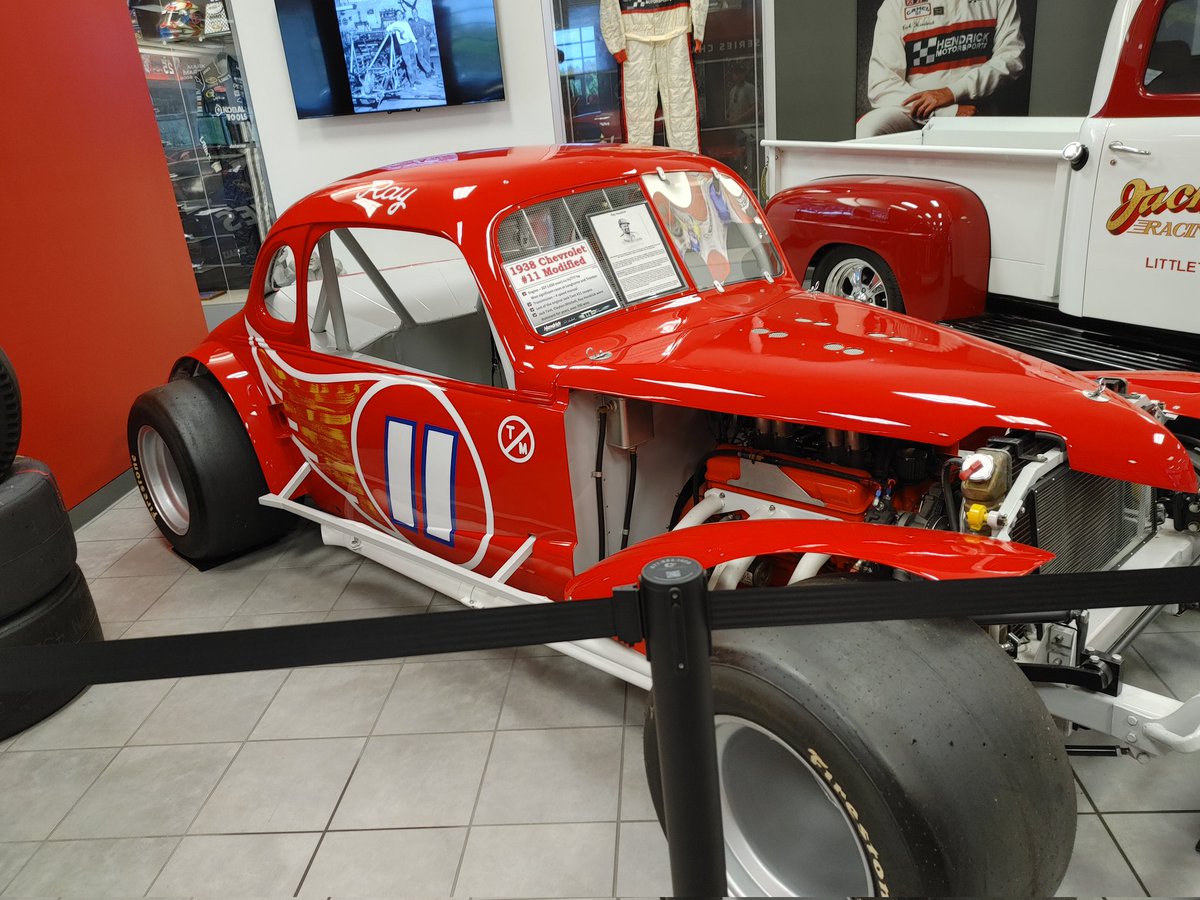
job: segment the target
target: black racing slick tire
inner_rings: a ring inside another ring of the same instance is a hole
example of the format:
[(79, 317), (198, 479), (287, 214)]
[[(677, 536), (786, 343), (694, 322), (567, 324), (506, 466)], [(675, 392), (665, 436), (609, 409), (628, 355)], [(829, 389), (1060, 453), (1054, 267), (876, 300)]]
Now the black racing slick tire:
[(12, 364), (2, 348), (0, 348), (0, 480), (7, 475), (15, 459), (21, 435), (22, 416), (20, 390)]
[(179, 554), (198, 564), (211, 564), (238, 555), (278, 539), (292, 522), (286, 513), (261, 506), (257, 499), (268, 491), (255, 451), (234, 405), (214, 378), (204, 376), (174, 381), (141, 394), (130, 409), (127, 435), (134, 473), (143, 498), (157, 526)]
[[(103, 639), (95, 605), (82, 572), (74, 566), (68, 576), (47, 595), (17, 615), (0, 622), (0, 647), (99, 641)], [(51, 687), (39, 691), (0, 692), (0, 741), (34, 725), (74, 699), (87, 685), (76, 684)]]
[(75, 563), (76, 545), (72, 527), (52, 473), (43, 462), (18, 456), (7, 477), (0, 481), (0, 620), (13, 616), (42, 597), (67, 577)]
[[(746, 630), (718, 634), (712, 667), (729, 889), (736, 895), (945, 896), (1052, 896), (1066, 870), (1075, 840), (1076, 806), (1072, 777), (1063, 744), (1047, 711), (1021, 673), (985, 633), (969, 622), (942, 620)], [(661, 784), (653, 704), (647, 714), (644, 751), (651, 794), (662, 821)]]
[(813, 284), (825, 293), (901, 313), (906, 311), (898, 281), (890, 265), (876, 253), (863, 247), (848, 245), (839, 245), (828, 249), (814, 268)]

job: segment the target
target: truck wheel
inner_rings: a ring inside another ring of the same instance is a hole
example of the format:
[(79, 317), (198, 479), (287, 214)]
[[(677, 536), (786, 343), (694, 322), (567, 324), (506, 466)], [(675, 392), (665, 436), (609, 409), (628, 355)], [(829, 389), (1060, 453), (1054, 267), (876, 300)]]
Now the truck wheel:
[(258, 498), (269, 491), (250, 439), (232, 403), (217, 382), (207, 376), (173, 381), (142, 394), (134, 403), (129, 415), (127, 436), (134, 472), (142, 497), (158, 527), (179, 554), (198, 564), (216, 563), (280, 538), (291, 522), (288, 514), (259, 505)]
[(830, 249), (814, 269), (813, 282), (825, 293), (897, 312), (904, 312), (905, 308), (898, 283), (890, 266), (878, 254), (861, 247), (844, 245)]
[[(15, 616), (0, 622), (0, 647), (98, 641), (103, 639), (95, 605), (82, 573), (76, 565), (63, 581), (44, 597)], [(0, 740), (22, 731), (45, 718), (68, 703), (86, 687), (78, 684), (57, 686), (35, 691), (0, 692)]]
[(20, 391), (14, 370), (5, 352), (0, 347), (0, 479), (4, 478), (9, 471), (15, 458), (21, 435), (22, 420)]
[[(968, 622), (944, 620), (746, 630), (721, 633), (712, 658), (716, 729), (729, 886), (733, 895), (972, 895), (1052, 896), (1066, 869), (1073, 847), (1077, 812), (1071, 770), (1051, 717), (1015, 666), (982, 630)], [(653, 704), (646, 718), (644, 754), (651, 793), (662, 821), (661, 784)]]
[(14, 615), (36, 601), (64, 580), (75, 565), (76, 547), (73, 529), (53, 476), (45, 463), (19, 456), (8, 476), (0, 480), (0, 621)]

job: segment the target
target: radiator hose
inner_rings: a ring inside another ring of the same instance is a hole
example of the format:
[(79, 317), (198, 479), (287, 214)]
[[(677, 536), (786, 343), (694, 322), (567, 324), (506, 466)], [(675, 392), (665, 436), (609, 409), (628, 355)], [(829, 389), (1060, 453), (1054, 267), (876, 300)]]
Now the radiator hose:
[(951, 530), (955, 532), (960, 531), (959, 512), (959, 504), (955, 497), (953, 489), (953, 477), (950, 472), (956, 463), (961, 464), (957, 458), (951, 458), (946, 460), (941, 472), (941, 483), (946, 514)]
[(608, 407), (603, 405), (598, 412), (598, 439), (595, 464), (593, 475), (596, 484), (599, 560), (604, 560), (607, 556), (606, 525), (604, 506), (603, 485), (603, 467), (607, 425)]
[(621, 546), (622, 551), (628, 547), (637, 471), (637, 455), (636, 448), (630, 448), (629, 453), (629, 468)]

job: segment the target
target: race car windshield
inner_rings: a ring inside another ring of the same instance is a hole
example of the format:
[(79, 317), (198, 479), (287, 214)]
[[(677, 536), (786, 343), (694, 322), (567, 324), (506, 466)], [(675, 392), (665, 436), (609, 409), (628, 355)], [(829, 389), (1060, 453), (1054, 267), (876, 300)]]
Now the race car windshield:
[(698, 288), (722, 287), (763, 277), (769, 279), (782, 274), (782, 265), (756, 205), (739, 181), (717, 172), (660, 172), (643, 177), (645, 187), (667, 230), (670, 237)]
[(539, 203), (512, 213), (500, 223), (496, 236), (504, 272), (529, 322), (540, 336), (549, 336), (600, 315), (686, 290), (685, 278), (639, 184), (627, 182)]

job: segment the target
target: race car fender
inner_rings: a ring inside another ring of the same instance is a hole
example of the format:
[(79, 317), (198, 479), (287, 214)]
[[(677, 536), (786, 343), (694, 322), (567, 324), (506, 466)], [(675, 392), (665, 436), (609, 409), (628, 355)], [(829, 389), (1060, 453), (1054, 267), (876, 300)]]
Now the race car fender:
[(865, 248), (879, 255), (894, 272), (908, 314), (932, 321), (969, 317), (983, 313), (990, 269), (990, 227), (985, 207), (976, 194), (961, 185), (929, 179), (864, 175), (823, 179), (779, 192), (767, 204), (767, 218), (794, 272), (800, 277), (834, 247), (847, 245)]
[(303, 459), (291, 439), (289, 430), (278, 406), (273, 406), (248, 359), (243, 359), (224, 343), (210, 339), (202, 344), (192, 353), (176, 362), (170, 379), (193, 377), (206, 372), (217, 380), (237, 410), (257, 455), (268, 487), (272, 493), (280, 493), (303, 464)]
[(566, 600), (606, 597), (617, 587), (636, 583), (644, 566), (660, 558), (686, 555), (708, 568), (733, 559), (780, 553), (815, 553), (859, 559), (894, 567), (929, 580), (947, 580), (1023, 576), (1053, 559), (1053, 554), (1038, 548), (972, 535), (893, 526), (824, 520), (755, 520), (709, 524), (676, 530), (642, 542), (612, 556), (574, 578), (565, 589)]
[(1124, 381), (1131, 392), (1143, 394), (1151, 399), (1164, 403), (1166, 411), (1172, 414), (1200, 420), (1200, 373), (1176, 371), (1121, 371), (1085, 372), (1079, 373), (1090, 378), (1108, 378)]

